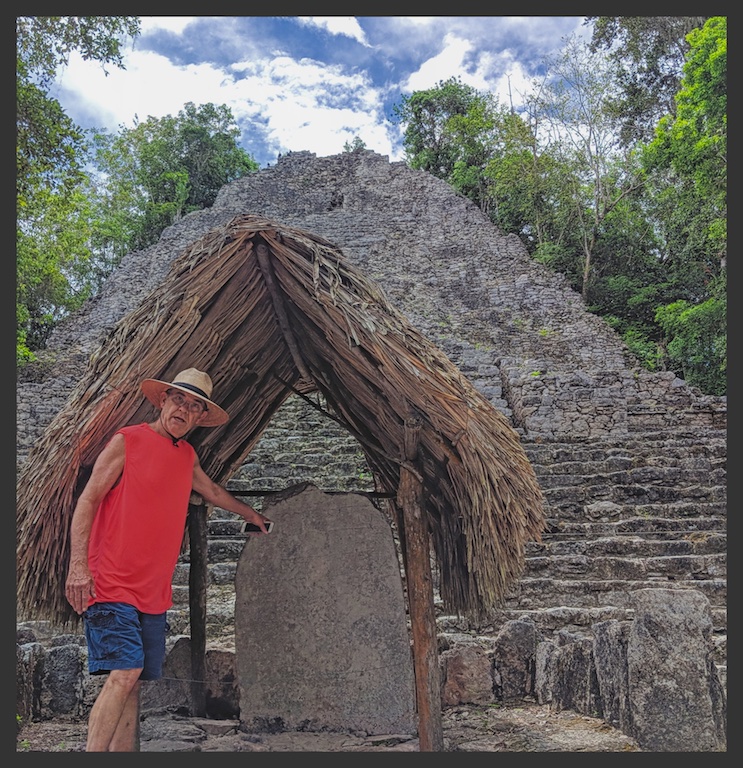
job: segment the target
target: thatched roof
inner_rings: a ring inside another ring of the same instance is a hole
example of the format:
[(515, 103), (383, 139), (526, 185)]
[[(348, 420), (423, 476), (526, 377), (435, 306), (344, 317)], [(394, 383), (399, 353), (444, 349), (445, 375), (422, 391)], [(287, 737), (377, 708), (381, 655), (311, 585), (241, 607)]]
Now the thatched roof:
[(143, 377), (171, 380), (178, 371), (194, 366), (211, 373), (215, 399), (232, 415), (225, 426), (196, 430), (189, 436), (207, 473), (224, 484), (244, 462), (278, 408), (293, 393), (319, 398), (328, 414), (358, 439), (380, 492), (396, 493), (405, 456), (405, 423), (419, 421), (418, 461), (410, 468), (422, 478), (425, 509), (438, 565), (441, 597), (451, 612), (481, 616), (496, 605), (523, 569), (525, 542), (540, 539), (543, 522), (543, 499), (536, 477), (510, 421), (489, 403), (443, 353), (412, 326), (387, 300), (380, 288), (354, 268), (332, 244), (312, 234), (249, 214), (211, 231), (179, 255), (164, 282), (118, 324), (96, 352), (65, 405), (30, 452), (20, 474), (17, 490), (17, 580), (19, 613), (66, 623), (73, 616), (63, 594), (69, 551), (69, 526), (74, 505), (97, 454), (119, 426), (151, 419), (154, 413), (138, 388)]

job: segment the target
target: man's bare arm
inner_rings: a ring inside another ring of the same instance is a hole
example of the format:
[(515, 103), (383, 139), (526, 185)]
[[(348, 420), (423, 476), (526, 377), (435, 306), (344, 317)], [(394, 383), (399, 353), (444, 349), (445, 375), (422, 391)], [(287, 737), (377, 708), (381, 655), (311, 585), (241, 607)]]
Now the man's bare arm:
[(94, 583), (88, 564), (88, 547), (92, 525), (98, 508), (105, 495), (115, 485), (123, 470), (125, 454), (125, 441), (123, 435), (117, 433), (101, 452), (95, 462), (89, 479), (79, 498), (74, 511), (70, 531), (70, 561), (65, 590), (66, 598), (76, 612), (80, 615), (86, 609), (89, 597), (95, 597)]
[(238, 499), (223, 487), (208, 477), (201, 467), (197, 456), (194, 465), (193, 482), (192, 489), (208, 503), (239, 515), (247, 522), (256, 523), (265, 534), (265, 523), (269, 519), (247, 504)]

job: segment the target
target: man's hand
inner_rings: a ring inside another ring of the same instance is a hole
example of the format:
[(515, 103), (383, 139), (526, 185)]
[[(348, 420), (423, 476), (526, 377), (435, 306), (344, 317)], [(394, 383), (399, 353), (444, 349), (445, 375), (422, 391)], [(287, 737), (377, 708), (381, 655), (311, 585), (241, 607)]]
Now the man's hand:
[(244, 530), (250, 535), (253, 534), (261, 535), (269, 533), (269, 525), (273, 524), (270, 519), (250, 507), (250, 513), (243, 516), (246, 522)]
[[(265, 517), (261, 517), (261, 521), (251, 522), (246, 521), (244, 528), (245, 532), (249, 534), (263, 534), (270, 533), (273, 522)], [(262, 522), (263, 527), (260, 526)]]
[(80, 615), (86, 610), (90, 597), (95, 598), (96, 596), (93, 578), (87, 567), (71, 567), (66, 581), (65, 594), (68, 601), (77, 614)]

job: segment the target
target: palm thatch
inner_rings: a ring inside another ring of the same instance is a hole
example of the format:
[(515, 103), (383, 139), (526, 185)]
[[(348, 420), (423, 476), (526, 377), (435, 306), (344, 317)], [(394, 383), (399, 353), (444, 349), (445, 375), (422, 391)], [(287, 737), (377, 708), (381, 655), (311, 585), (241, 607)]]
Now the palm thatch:
[(339, 250), (322, 238), (253, 215), (243, 215), (204, 236), (179, 255), (163, 283), (120, 321), (94, 355), (70, 397), (34, 447), (20, 473), (17, 489), (17, 592), (19, 614), (65, 623), (73, 618), (63, 592), (69, 554), (69, 527), (74, 505), (98, 453), (118, 427), (154, 417), (151, 408), (139, 392), (139, 382), (148, 376), (167, 380), (191, 365), (211, 373), (215, 397), (232, 416), (225, 426), (197, 430), (189, 436), (207, 473), (224, 484), (245, 460), (278, 408), (292, 393), (316, 395), (328, 414), (358, 439), (379, 491), (396, 494), (405, 460), (405, 424), (419, 423), (417, 461), (408, 468), (422, 479), (424, 509), (438, 566), (442, 601), (451, 612), (480, 616), (498, 604), (523, 567), (526, 542), (540, 539), (543, 522), (543, 497), (533, 470), (513, 428), (438, 348), (420, 334), (386, 299), (379, 287), (348, 264)]

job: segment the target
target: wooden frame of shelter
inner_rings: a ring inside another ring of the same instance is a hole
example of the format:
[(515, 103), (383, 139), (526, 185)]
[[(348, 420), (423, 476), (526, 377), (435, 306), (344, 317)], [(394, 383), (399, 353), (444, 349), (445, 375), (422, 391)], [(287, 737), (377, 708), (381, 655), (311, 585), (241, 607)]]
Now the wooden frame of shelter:
[[(448, 358), (391, 305), (380, 288), (351, 265), (339, 249), (319, 236), (246, 213), (211, 231), (180, 253), (162, 284), (119, 322), (99, 347), (62, 410), (53, 419), (21, 468), (17, 489), (17, 594), (19, 615), (65, 623), (76, 619), (64, 597), (64, 577), (69, 559), (69, 526), (74, 506), (95, 459), (117, 428), (153, 416), (138, 386), (147, 377), (169, 380), (179, 371), (192, 366), (208, 371), (213, 380), (215, 397), (232, 416), (227, 425), (197, 429), (189, 435), (206, 473), (223, 485), (243, 463), (277, 410), (291, 394), (319, 394), (328, 415), (356, 437), (369, 465), (377, 491), (391, 496), (391, 509), (401, 543), (408, 595), (421, 752), (443, 749), (438, 663), (430, 556), (436, 554), (443, 605), (453, 613), (481, 618), (497, 605), (523, 569), (526, 542), (540, 539), (543, 526), (543, 497), (535, 474), (509, 420), (486, 400)], [(200, 602), (202, 564), (194, 568), (190, 584), (192, 612)]]

